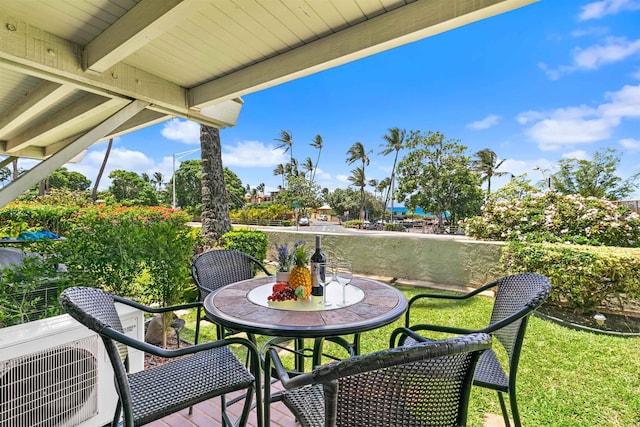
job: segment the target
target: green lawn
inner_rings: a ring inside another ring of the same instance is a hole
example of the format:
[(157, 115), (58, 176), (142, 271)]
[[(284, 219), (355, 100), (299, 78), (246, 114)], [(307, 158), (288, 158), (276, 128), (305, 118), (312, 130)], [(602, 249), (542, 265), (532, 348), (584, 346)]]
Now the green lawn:
[[(606, 336), (572, 330), (531, 316), (521, 356), (518, 378), (518, 399), (522, 422), (526, 426), (585, 426), (640, 426), (640, 339)], [(412, 322), (443, 324), (470, 327), (481, 327), (487, 324), (492, 304), (490, 299), (480, 297), (472, 301), (461, 302), (429, 302), (412, 311)], [(482, 426), (483, 415), (487, 412), (501, 414), (496, 392), (474, 387), (472, 391), (468, 426)], [(404, 324), (402, 320), (388, 326), (362, 335), (362, 352), (367, 353), (388, 347), (388, 337), (393, 329)], [(183, 333), (187, 340), (193, 337), (193, 315)], [(402, 288), (407, 297), (426, 290)], [(207, 326), (204, 339), (213, 339), (214, 329)]]

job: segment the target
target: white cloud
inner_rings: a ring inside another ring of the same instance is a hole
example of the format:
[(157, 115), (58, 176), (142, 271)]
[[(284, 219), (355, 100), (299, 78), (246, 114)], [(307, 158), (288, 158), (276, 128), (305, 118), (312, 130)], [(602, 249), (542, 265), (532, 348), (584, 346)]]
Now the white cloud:
[(640, 140), (636, 139), (628, 138), (624, 138), (619, 141), (620, 144), (626, 149), (630, 151), (640, 151)]
[(166, 122), (161, 130), (161, 134), (166, 138), (172, 140), (177, 140), (189, 144), (200, 144), (200, 125), (195, 122), (175, 118)]
[(619, 92), (607, 92), (604, 97), (612, 102), (600, 106), (599, 109), (602, 114), (607, 117), (640, 117), (640, 86), (625, 85)]
[(258, 141), (243, 141), (234, 146), (230, 145), (223, 145), (223, 152), (222, 156), (224, 166), (231, 166), (258, 167), (272, 167), (282, 163), (283, 164), (288, 162), (288, 158), (282, 149), (275, 148), (273, 145), (266, 145), (262, 142)]
[(595, 142), (609, 138), (615, 128), (619, 126), (622, 119), (632, 119), (640, 117), (640, 85), (636, 86), (627, 85), (617, 92), (606, 93), (604, 97), (609, 101), (594, 108), (586, 106), (560, 108), (549, 112), (529, 111), (519, 114), (516, 119), (521, 124), (529, 127), (524, 131), (543, 151), (557, 150), (564, 146)]
[(563, 76), (579, 70), (595, 70), (604, 65), (621, 61), (640, 52), (640, 39), (634, 40), (628, 40), (623, 37), (608, 37), (603, 44), (598, 44), (590, 46), (586, 48), (576, 48), (571, 52), (572, 60), (572, 65), (562, 65), (556, 68), (551, 68), (546, 64), (542, 62), (538, 64), (539, 68), (545, 72), (550, 79), (556, 80)]
[(587, 28), (582, 29), (578, 29), (571, 32), (572, 36), (577, 38), (587, 36), (596, 36), (600, 37), (605, 35), (610, 32), (608, 27), (602, 27), (592, 26)]
[(540, 112), (529, 110), (531, 111), (523, 112), (525, 113), (520, 113), (516, 118), (517, 122), (520, 124), (524, 125), (529, 123), (533, 121), (537, 121), (542, 119), (543, 117), (544, 119), (544, 114)]
[(500, 120), (500, 116), (496, 115), (489, 115), (484, 118), (480, 120), (467, 124), (466, 127), (470, 129), (478, 130), (482, 130), (487, 129), (494, 126), (498, 124)]
[(576, 151), (569, 152), (562, 154), (562, 157), (566, 159), (567, 159), (587, 160), (591, 158), (590, 157), (584, 150), (574, 150)]
[(346, 184), (348, 185), (352, 183), (348, 180), (349, 175), (340, 174), (336, 176), (336, 180), (340, 183), (342, 184)]
[(602, 0), (589, 3), (581, 7), (581, 12), (579, 16), (579, 20), (584, 21), (592, 19), (599, 19), (607, 15), (614, 15), (626, 10), (631, 11), (636, 10), (640, 10), (640, 1), (636, 0)]
[[(104, 190), (112, 183), (108, 176), (113, 170), (120, 169), (128, 171), (133, 171), (139, 174), (145, 172), (151, 175), (156, 172), (160, 171), (166, 176), (171, 177), (171, 168), (167, 174), (161, 171), (152, 159), (148, 158), (144, 153), (120, 148), (113, 148), (110, 153), (106, 166), (99, 185), (99, 190)], [(90, 150), (78, 164), (66, 164), (68, 170), (81, 173), (94, 183), (96, 179), (98, 172), (102, 164), (106, 150), (106, 146), (104, 150)]]

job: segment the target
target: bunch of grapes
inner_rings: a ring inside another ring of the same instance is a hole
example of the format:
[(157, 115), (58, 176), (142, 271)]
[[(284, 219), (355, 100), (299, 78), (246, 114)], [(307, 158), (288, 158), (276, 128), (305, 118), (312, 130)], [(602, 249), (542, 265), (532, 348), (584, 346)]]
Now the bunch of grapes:
[(297, 301), (297, 297), (293, 288), (287, 287), (282, 289), (276, 290), (269, 296), (266, 298), (270, 301), (282, 302), (283, 301), (292, 300)]

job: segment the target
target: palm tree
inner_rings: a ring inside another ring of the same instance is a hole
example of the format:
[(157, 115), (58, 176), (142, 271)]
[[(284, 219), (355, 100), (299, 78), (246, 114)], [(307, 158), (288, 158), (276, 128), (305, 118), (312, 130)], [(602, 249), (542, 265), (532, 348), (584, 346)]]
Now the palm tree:
[(314, 165), (312, 159), (308, 156), (305, 161), (301, 166), (302, 170), (306, 173), (307, 171), (309, 174), (309, 181), (313, 182), (312, 181), (312, 173), (314, 169)]
[[(292, 134), (290, 132), (282, 130), (280, 133), (280, 137), (275, 139), (277, 141), (281, 143), (275, 148), (283, 149), (285, 154), (288, 152), (290, 153), (290, 164), (294, 165), (293, 164), (293, 152), (292, 148), (293, 144)], [(293, 165), (292, 168), (293, 170)]]
[(286, 170), (284, 165), (279, 163), (273, 171), (273, 175), (276, 176), (280, 175), (282, 178), (282, 186), (284, 189), (285, 184), (285, 180)]
[(110, 138), (108, 144), (105, 154), (104, 158), (97, 176), (92, 192), (92, 201), (95, 203), (97, 196), (98, 187), (102, 176), (104, 172), (109, 155), (113, 144), (113, 138)]
[(148, 183), (151, 182), (150, 176), (145, 172), (144, 171), (141, 175), (142, 178), (144, 182)]
[(256, 187), (257, 191), (259, 191), (264, 197), (265, 185), (264, 183), (261, 183)]
[(201, 178), (202, 188), (202, 211), (201, 215), (202, 227), (202, 235), (207, 249), (215, 246), (222, 236), (231, 229), (228, 201), (225, 184), (221, 153), (221, 147), (219, 129), (207, 126), (201, 125), (200, 137), (201, 147), (201, 160), (202, 174)]
[(156, 190), (158, 191), (161, 190), (162, 186), (164, 183), (164, 177), (162, 173), (160, 172), (155, 172), (153, 175), (153, 181), (157, 186)]
[[(387, 177), (379, 181), (377, 188), (378, 192), (380, 192), (381, 196), (385, 192), (383, 191), (388, 190), (391, 181), (390, 177)], [(386, 204), (384, 207), (386, 212)]]
[(500, 160), (498, 163), (498, 158), (496, 153), (490, 149), (486, 148), (475, 153), (475, 159), (472, 160), (472, 167), (476, 172), (480, 173), (482, 182), (487, 181), (487, 195), (490, 195), (491, 191), (491, 181), (492, 177), (501, 177), (509, 172), (498, 172), (497, 169), (503, 164), (506, 159)]
[(351, 171), (351, 175), (347, 178), (353, 185), (360, 188), (360, 207), (359, 220), (365, 220), (364, 212), (365, 198), (365, 194), (364, 189), (366, 185), (366, 179), (363, 167), (358, 167)]
[(394, 162), (392, 168), (389, 187), (384, 205), (385, 211), (389, 199), (391, 199), (391, 220), (393, 220), (394, 201), (395, 173), (399, 152), (403, 147), (406, 131), (403, 129), (395, 128), (388, 128), (389, 133), (382, 136), (386, 143), (380, 145), (384, 149), (379, 153), (385, 156), (395, 151)]
[[(362, 166), (353, 171), (352, 177), (356, 177), (356, 172), (359, 168), (362, 172), (357, 172), (358, 180), (361, 193), (361, 204), (360, 208), (359, 219), (363, 220), (365, 216), (364, 207), (366, 179), (365, 171), (365, 167), (370, 164), (370, 160), (368, 156), (372, 151), (371, 149), (367, 152), (361, 142), (355, 142), (349, 149), (347, 152), (348, 157), (346, 161), (349, 165), (359, 160), (362, 162)], [(351, 182), (351, 177), (349, 179)]]
[(374, 198), (377, 198), (377, 188), (379, 184), (378, 180), (374, 179), (371, 179), (368, 181), (368, 185), (374, 188)]
[(319, 161), (321, 152), (323, 147), (323, 141), (322, 137), (318, 134), (310, 144), (312, 147), (318, 149), (318, 154), (314, 167), (313, 173), (311, 178), (311, 182), (313, 183), (315, 179), (316, 174)]

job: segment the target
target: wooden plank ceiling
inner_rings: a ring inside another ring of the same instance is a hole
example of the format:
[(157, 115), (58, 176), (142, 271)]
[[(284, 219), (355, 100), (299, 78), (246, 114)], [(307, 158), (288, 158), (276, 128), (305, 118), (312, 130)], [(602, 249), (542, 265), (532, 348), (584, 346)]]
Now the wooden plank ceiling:
[(242, 106), (241, 96), (336, 66), (526, 5), (538, 0), (55, 0), (1, 0), (0, 5), (0, 156), (53, 159), (49, 172), (68, 161), (93, 143), (174, 117), (180, 117), (220, 128), (235, 125)]

